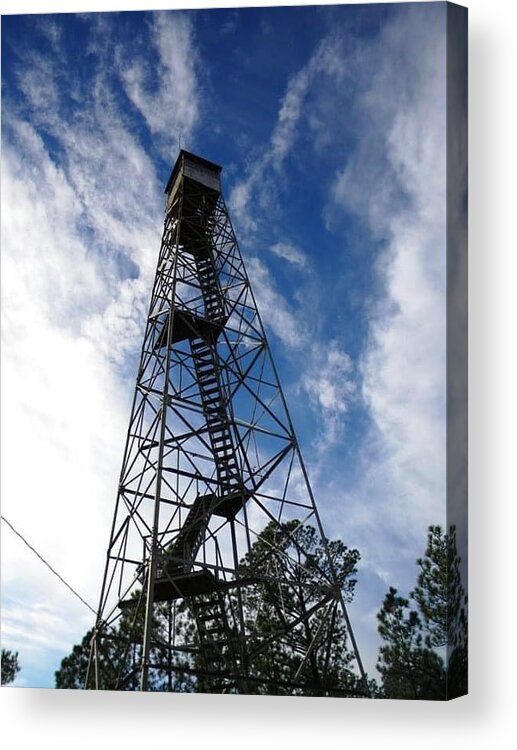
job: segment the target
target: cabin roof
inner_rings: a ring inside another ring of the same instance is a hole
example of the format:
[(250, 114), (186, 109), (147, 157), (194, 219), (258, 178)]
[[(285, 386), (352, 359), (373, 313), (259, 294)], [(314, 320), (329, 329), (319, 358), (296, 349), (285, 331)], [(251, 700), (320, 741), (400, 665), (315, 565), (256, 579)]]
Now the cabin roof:
[(222, 170), (221, 166), (204, 158), (183, 149), (181, 149), (176, 160), (164, 192), (168, 194), (183, 163), (184, 159), (188, 160), (215, 172), (219, 175)]

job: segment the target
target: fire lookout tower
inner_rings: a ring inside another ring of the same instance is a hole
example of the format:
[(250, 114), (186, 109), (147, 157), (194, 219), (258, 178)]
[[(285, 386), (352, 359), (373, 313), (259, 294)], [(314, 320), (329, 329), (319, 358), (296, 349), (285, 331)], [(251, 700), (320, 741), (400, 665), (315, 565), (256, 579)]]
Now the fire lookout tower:
[(276, 371), (221, 190), (219, 166), (182, 149), (166, 187), (167, 202), (164, 229), (141, 354), (86, 683), (87, 687), (127, 690), (180, 689), (189, 680), (190, 689), (217, 692), (307, 695), (364, 695), (365, 677), (345, 606), (346, 548), (331, 549), (324, 534)]

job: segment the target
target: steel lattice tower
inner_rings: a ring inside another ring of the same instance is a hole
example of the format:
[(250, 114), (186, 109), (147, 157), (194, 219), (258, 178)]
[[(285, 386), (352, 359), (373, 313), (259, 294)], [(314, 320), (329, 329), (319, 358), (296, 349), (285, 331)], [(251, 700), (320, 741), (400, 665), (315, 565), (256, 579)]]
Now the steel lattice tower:
[[(364, 694), (366, 681), (347, 613), (340, 579), (322, 527), (271, 354), (220, 187), (220, 166), (181, 150), (166, 188), (167, 204), (164, 229), (139, 367), (86, 683), (89, 688), (137, 689), (181, 689), (181, 679), (204, 691), (322, 695)], [(355, 676), (355, 687), (343, 688), (342, 672)], [(346, 640), (348, 662), (341, 644)]]

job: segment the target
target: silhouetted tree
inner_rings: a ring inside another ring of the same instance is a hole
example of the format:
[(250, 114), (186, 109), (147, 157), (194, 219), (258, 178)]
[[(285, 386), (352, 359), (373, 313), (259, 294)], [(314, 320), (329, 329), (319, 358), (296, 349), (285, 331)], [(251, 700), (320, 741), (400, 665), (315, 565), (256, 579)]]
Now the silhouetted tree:
[(1, 652), (1, 685), (8, 685), (14, 681), (18, 672), (21, 670), (18, 661), (18, 652), (2, 649)]
[[(128, 606), (122, 610), (117, 624), (101, 639), (97, 640), (96, 647), (98, 651), (87, 686), (107, 690), (136, 690), (138, 686), (139, 674), (130, 667), (134, 660), (129, 658), (130, 650), (140, 650), (144, 627), (144, 612), (136, 606), (141, 592), (136, 590), (132, 596), (134, 606)], [(93, 627), (62, 661), (59, 668), (55, 673), (55, 687), (62, 689), (85, 689), (92, 639), (94, 631)], [(164, 670), (153, 672), (149, 690), (172, 691), (179, 692), (192, 691), (187, 679), (177, 670), (175, 675), (172, 670), (166, 668), (170, 654), (170, 650), (155, 648), (155, 657), (163, 662)], [(162, 630), (170, 628), (170, 607), (168, 603), (159, 603), (155, 608), (154, 629), (153, 637), (157, 642), (167, 639)]]
[(377, 667), (382, 677), (382, 689), (386, 698), (441, 700), (460, 696), (467, 692), (467, 599), (461, 583), (455, 529), (451, 527), (448, 535), (438, 526), (430, 526), (428, 532), (427, 545), (424, 557), (417, 560), (419, 568), (417, 583), (408, 600), (398, 595), (396, 589), (390, 587), (378, 616), (378, 631), (385, 643), (380, 649)]
[(91, 629), (84, 636), (80, 644), (74, 645), (72, 652), (66, 657), (61, 662), (60, 668), (55, 672), (56, 688), (65, 689), (80, 689), (84, 688), (90, 650), (90, 643), (93, 633), (93, 629)]
[[(301, 618), (322, 599), (322, 590), (335, 575), (345, 603), (352, 600), (356, 584), (355, 576), (360, 555), (356, 549), (349, 549), (339, 540), (327, 541), (327, 548), (315, 528), (295, 520), (281, 525), (271, 522), (261, 533), (241, 563), (239, 571), (243, 577), (254, 575), (273, 582), (264, 585), (245, 587), (242, 593), (244, 615), (249, 631), (257, 634), (250, 639), (250, 651), (267, 640), (267, 634), (281, 631), (284, 625), (279, 603), (292, 619)], [(261, 652), (260, 658), (254, 660), (251, 671), (255, 678), (279, 682), (280, 686), (265, 685), (256, 689), (260, 693), (291, 695), (295, 694), (314, 695), (336, 691), (353, 695), (364, 694), (364, 688), (351, 668), (355, 656), (349, 648), (343, 612), (338, 600), (334, 600), (330, 613), (326, 606), (317, 609), (309, 620), (302, 620), (285, 639), (277, 639)], [(297, 689), (290, 687), (297, 674), (303, 674), (306, 687)], [(303, 663), (304, 656), (309, 650), (311, 656)], [(317, 646), (310, 651), (317, 635)]]

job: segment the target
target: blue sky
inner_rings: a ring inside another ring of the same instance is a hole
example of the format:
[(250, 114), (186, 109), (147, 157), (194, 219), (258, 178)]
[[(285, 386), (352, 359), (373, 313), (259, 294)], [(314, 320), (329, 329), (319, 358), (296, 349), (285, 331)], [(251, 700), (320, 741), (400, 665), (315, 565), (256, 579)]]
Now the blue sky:
[[(359, 549), (362, 556), (356, 599), (350, 613), (364, 662), (373, 675), (378, 644), (375, 617), (389, 584), (408, 592), (416, 577), (415, 558), (424, 552), (426, 527), (445, 519), (445, 5), (415, 4), (14, 16), (2, 18), (2, 149), (3, 435), (2, 512), (83, 596), (96, 607), (145, 317), (162, 230), (165, 185), (180, 145), (222, 165), (223, 189), (275, 358), (326, 532)], [(3, 617), (2, 646), (18, 650), (23, 669), (15, 684), (22, 686), (53, 686), (53, 671), (92, 623), (91, 615), (6, 528), (2, 528)]]

